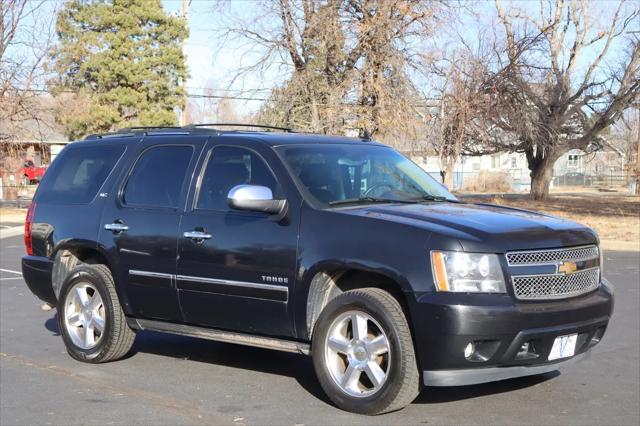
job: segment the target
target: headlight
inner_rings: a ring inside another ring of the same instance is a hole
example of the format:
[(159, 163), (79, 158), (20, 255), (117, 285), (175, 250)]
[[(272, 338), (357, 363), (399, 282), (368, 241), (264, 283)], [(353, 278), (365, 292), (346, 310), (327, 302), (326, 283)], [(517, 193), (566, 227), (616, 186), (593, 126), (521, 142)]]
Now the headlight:
[(438, 251), (431, 251), (431, 257), (432, 269), (437, 291), (487, 293), (506, 293), (504, 278), (498, 257), (494, 254)]
[(604, 269), (604, 254), (601, 246), (599, 245), (598, 244), (599, 260), (600, 277), (600, 281), (602, 280)]

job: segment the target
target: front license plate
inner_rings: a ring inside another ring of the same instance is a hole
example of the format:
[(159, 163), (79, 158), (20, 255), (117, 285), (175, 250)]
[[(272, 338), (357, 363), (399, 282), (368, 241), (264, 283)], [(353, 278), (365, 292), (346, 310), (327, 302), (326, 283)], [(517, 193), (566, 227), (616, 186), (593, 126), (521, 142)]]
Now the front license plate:
[(553, 345), (549, 355), (548, 360), (553, 360), (570, 357), (574, 355), (575, 351), (577, 338), (577, 334), (572, 334), (570, 335), (560, 336), (555, 339)]

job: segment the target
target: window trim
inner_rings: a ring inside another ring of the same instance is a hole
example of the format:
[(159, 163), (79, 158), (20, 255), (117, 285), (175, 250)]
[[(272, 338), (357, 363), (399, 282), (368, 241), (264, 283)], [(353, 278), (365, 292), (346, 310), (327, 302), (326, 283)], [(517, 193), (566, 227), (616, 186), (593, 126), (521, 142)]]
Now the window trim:
[(125, 202), (124, 195), (127, 185), (131, 177), (133, 171), (143, 155), (145, 155), (151, 149), (162, 147), (186, 147), (191, 148), (191, 155), (180, 190), (180, 196), (182, 200), (183, 192), (185, 181), (189, 176), (189, 170), (197, 147), (193, 144), (169, 143), (170, 144), (157, 143), (146, 147), (141, 151), (140, 151), (130, 167), (118, 191), (117, 197), (118, 203), (123, 208), (167, 211), (180, 211), (181, 208), (180, 203), (175, 207), (141, 204), (133, 204)]
[(269, 163), (259, 152), (249, 147), (242, 145), (235, 145), (226, 143), (224, 144), (215, 144), (208, 149), (205, 155), (196, 179), (196, 183), (190, 208), (191, 212), (209, 212), (234, 213), (246, 215), (262, 216), (269, 215), (264, 213), (240, 210), (236, 210), (229, 207), (228, 210), (202, 208), (198, 208), (197, 204), (200, 194), (201, 186), (207, 166), (215, 149), (222, 148), (230, 148), (243, 149), (256, 155), (264, 164), (273, 177), (276, 183), (276, 187), (282, 188), (281, 184), (276, 174)]
[[(109, 180), (120, 167), (120, 164), (127, 153), (128, 147), (126, 144), (117, 143), (103, 144), (103, 146), (122, 147), (123, 149), (119, 156), (114, 163), (113, 166), (96, 192), (91, 199), (86, 202), (70, 202), (62, 200), (58, 201), (47, 201), (46, 204), (59, 205), (74, 205), (76, 206), (89, 205), (93, 204)], [(63, 149), (56, 157), (63, 161), (62, 153), (75, 150), (84, 150), (82, 149), (90, 150), (96, 148), (92, 146), (83, 146), (71, 144), (67, 144)], [(34, 200), (37, 196), (37, 191), (34, 195)], [(50, 164), (49, 168), (53, 167)], [(42, 185), (38, 185), (39, 188)]]

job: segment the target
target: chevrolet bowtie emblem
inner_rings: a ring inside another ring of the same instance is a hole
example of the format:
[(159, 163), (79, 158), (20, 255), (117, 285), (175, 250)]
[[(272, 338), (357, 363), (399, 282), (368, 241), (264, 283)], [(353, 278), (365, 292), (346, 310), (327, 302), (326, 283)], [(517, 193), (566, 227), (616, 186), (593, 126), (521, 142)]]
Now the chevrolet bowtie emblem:
[(576, 263), (567, 261), (562, 263), (558, 265), (558, 272), (560, 273), (564, 273), (565, 275), (569, 275), (577, 271), (577, 267)]

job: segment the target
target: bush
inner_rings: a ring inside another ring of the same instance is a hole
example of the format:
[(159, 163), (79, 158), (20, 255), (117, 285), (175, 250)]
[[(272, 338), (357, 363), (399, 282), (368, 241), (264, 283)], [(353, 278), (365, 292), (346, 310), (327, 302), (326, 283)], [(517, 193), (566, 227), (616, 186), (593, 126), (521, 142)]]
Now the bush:
[(478, 175), (470, 177), (465, 179), (462, 185), (462, 191), (469, 192), (508, 192), (512, 190), (511, 180), (509, 174), (505, 172), (480, 171)]

